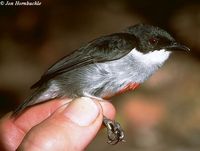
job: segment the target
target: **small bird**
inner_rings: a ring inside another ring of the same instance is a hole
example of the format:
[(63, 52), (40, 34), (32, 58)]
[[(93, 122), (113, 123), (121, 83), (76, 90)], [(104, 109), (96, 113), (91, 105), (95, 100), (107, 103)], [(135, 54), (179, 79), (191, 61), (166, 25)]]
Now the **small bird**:
[[(62, 98), (66, 97), (70, 98), (85, 97), (89, 97), (98, 100), (105, 100), (119, 93), (120, 93), (135, 89), (138, 85), (142, 83), (161, 67), (168, 58), (172, 51), (180, 50), (181, 51), (189, 51), (189, 48), (175, 41), (175, 40), (169, 33), (162, 29), (151, 25), (142, 24), (138, 24), (130, 27), (121, 32), (103, 36), (92, 41), (59, 60), (53, 65), (42, 75), (40, 80), (30, 88), (35, 90), (29, 97), (14, 110), (13, 115), (16, 116), (28, 107), (57, 98)], [(107, 127), (108, 133), (108, 143), (115, 144), (121, 141), (124, 141), (124, 133), (119, 123), (111, 120), (104, 116), (103, 124)]]

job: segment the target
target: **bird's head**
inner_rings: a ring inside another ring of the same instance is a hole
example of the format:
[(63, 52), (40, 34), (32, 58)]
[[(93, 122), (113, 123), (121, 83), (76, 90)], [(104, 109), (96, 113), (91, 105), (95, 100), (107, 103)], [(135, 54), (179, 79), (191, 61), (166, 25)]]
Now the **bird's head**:
[(129, 27), (124, 31), (128, 33), (134, 35), (138, 41), (138, 50), (142, 52), (143, 53), (147, 53), (155, 50), (160, 51), (158, 50), (172, 51), (178, 51), (176, 50), (183, 51), (187, 51), (191, 50), (187, 47), (177, 42), (176, 41), (169, 33), (162, 29), (161, 28), (149, 25), (141, 24), (137, 24), (137, 25)]

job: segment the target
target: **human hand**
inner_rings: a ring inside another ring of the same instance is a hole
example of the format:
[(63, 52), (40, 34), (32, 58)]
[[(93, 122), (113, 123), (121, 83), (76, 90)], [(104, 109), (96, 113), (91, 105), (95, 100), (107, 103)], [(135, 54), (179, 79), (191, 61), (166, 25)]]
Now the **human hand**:
[[(72, 101), (70, 99), (59, 100), (54, 100), (38, 105), (29, 108), (22, 113), (19, 117), (15, 118), (11, 116), (12, 112), (9, 113), (0, 119), (0, 151), (12, 151), (16, 150), (21, 151), (47, 151), (45, 150), (52, 151), (79, 151), (84, 150), (87, 146), (93, 139), (99, 130), (102, 124), (103, 116), (104, 115), (109, 118), (113, 119), (115, 115), (115, 110), (112, 104), (108, 102), (99, 102), (92, 99), (83, 97), (85, 98), (79, 98)], [(67, 102), (71, 101), (70, 103)]]

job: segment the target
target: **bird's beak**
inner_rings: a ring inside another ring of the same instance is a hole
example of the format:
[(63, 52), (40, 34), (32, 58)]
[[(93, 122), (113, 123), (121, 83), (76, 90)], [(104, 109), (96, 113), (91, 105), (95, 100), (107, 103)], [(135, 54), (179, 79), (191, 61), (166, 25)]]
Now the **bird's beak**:
[(185, 51), (189, 52), (190, 50), (191, 49), (186, 46), (176, 42), (174, 42), (170, 45), (165, 47), (165, 49), (166, 49), (170, 51)]

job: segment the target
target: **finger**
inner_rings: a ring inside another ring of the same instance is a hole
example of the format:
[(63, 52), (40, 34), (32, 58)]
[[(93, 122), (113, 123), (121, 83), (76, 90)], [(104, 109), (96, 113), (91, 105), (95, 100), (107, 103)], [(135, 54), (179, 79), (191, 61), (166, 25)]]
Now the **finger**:
[(70, 99), (65, 99), (61, 100), (52, 100), (42, 104), (36, 105), (26, 109), (26, 110), (22, 112), (20, 116), (18, 117), (11, 118), (14, 125), (26, 133), (27, 132), (34, 126), (36, 125), (48, 117), (57, 109), (61, 106), (65, 104), (67, 104), (72, 100)]
[(103, 111), (108, 116), (114, 116), (115, 112), (114, 107), (110, 103), (106, 102), (102, 103), (102, 107), (99, 102), (92, 100), (88, 98), (80, 98), (71, 102), (68, 106), (64, 106), (60, 108), (51, 116), (47, 119), (30, 130), (28, 134), (24, 138), (18, 150), (40, 151), (47, 150), (49, 151), (54, 150), (61, 150), (80, 151), (84, 149), (91, 141), (94, 138), (101, 126), (103, 118)]
[(11, 112), (7, 114), (2, 118), (0, 120), (0, 139), (2, 140), (0, 146), (0, 150), (15, 150), (19, 145), (21, 142), (26, 133), (34, 126), (36, 125), (48, 117), (57, 109), (64, 104), (72, 100), (68, 99), (64, 99), (66, 100), (54, 100), (38, 105), (29, 108), (23, 112), (20, 116), (16, 118), (12, 117), (12, 112)]
[(99, 102), (102, 107), (103, 111), (103, 115), (110, 119), (114, 120), (116, 112), (115, 108), (110, 102), (106, 101), (99, 101)]

